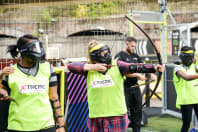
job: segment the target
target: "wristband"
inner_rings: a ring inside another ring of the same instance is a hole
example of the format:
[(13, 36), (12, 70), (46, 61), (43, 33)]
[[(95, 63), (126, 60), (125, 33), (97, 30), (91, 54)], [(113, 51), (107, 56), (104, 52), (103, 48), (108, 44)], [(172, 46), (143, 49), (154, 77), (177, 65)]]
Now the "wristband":
[(56, 106), (58, 107), (54, 107), (54, 109), (60, 109), (62, 107), (60, 106)]
[(54, 103), (58, 101), (60, 100), (58, 99), (54, 99), (56, 100), (50, 100)]
[(60, 118), (64, 116), (62, 115), (56, 115), (56, 118)]
[(66, 126), (62, 125), (58, 125), (57, 124), (56, 129), (63, 128)]

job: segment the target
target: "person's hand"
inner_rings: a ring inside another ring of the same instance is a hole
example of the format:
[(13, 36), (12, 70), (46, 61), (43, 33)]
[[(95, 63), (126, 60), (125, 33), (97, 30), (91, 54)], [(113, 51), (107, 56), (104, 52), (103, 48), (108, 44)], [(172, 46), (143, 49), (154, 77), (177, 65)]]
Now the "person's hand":
[(150, 74), (150, 79), (153, 80), (157, 80), (157, 76), (154, 74)]
[(3, 89), (0, 89), (0, 100), (7, 100), (8, 98), (8, 94), (7, 90)]
[(62, 127), (57, 129), (56, 128), (56, 132), (65, 132), (65, 128)]
[(3, 77), (5, 75), (7, 75), (11, 73), (15, 73), (14, 72), (15, 69), (12, 67), (5, 67), (5, 69), (4, 67), (0, 76)]
[(102, 64), (96, 63), (98, 64), (93, 64), (93, 70), (104, 73), (105, 71), (106, 73), (107, 68), (107, 64)]
[(142, 81), (147, 80), (147, 79), (144, 74), (138, 74), (137, 72), (137, 75), (138, 79)]
[(103, 73), (105, 73), (108, 68), (107, 69), (107, 64), (98, 63), (96, 64), (85, 64), (84, 66), (84, 70), (87, 71), (97, 71)]
[(155, 67), (155, 70), (158, 72), (163, 72), (165, 69), (165, 65), (164, 64), (160, 65), (158, 63)]

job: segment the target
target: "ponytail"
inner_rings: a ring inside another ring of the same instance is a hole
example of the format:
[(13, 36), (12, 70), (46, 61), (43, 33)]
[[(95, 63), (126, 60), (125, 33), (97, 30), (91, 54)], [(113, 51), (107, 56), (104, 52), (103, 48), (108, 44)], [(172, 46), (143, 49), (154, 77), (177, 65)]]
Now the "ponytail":
[(8, 46), (7, 52), (11, 52), (10, 53), (13, 58), (16, 58), (19, 52), (17, 50), (17, 45), (12, 45)]
[(7, 52), (11, 52), (10, 53), (13, 58), (16, 58), (19, 52), (18, 50), (21, 50), (21, 47), (25, 44), (29, 42), (29, 40), (32, 40), (30, 39), (35, 40), (33, 39), (40, 40), (38, 38), (33, 36), (34, 35), (28, 34), (25, 35), (19, 38), (16, 45), (12, 45), (8, 46)]

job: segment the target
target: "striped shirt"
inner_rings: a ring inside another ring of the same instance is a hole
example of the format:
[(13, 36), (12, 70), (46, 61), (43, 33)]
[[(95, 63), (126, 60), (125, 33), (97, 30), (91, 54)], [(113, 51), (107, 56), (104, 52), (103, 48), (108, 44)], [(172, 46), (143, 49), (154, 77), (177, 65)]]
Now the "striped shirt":
[[(155, 71), (154, 69), (154, 65), (150, 64), (136, 63), (138, 64), (123, 62), (125, 61), (117, 61), (117, 64), (119, 69), (121, 73), (121, 74), (125, 75), (126, 74), (130, 74), (131, 72), (131, 70), (135, 71), (139, 73), (144, 73), (141, 71), (146, 71), (146, 73), (152, 72), (151, 73)], [(69, 64), (68, 63), (68, 68), (71, 72), (81, 74), (87, 75), (87, 71), (84, 71), (84, 65), (85, 63), (78, 62), (74, 62)], [(138, 67), (138, 69), (132, 69), (129, 68), (132, 64), (141, 66), (144, 65), (144, 67)]]

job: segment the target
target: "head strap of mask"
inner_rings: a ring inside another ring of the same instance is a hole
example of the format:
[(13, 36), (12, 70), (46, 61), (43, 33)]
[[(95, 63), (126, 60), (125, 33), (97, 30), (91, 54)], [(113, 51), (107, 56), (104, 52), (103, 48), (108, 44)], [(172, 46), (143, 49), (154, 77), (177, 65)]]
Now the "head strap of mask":
[[(111, 64), (111, 59), (112, 59), (109, 47), (107, 45), (101, 44), (99, 44), (95, 46), (91, 49), (89, 51), (90, 56), (93, 61), (107, 64)], [(102, 57), (101, 52), (105, 51), (105, 50), (109, 51), (103, 56)]]
[(181, 52), (180, 56), (179, 56), (182, 61), (182, 62), (185, 66), (189, 66), (193, 63), (194, 59), (194, 51), (192, 50), (188, 50), (186, 51), (181, 51)]
[(21, 53), (21, 56), (28, 58), (30, 58), (34, 60), (39, 61), (44, 54), (44, 48), (42, 47), (42, 43), (38, 40), (33, 40), (32, 42), (28, 43), (27, 43), (23, 45), (18, 48), (20, 53)]

